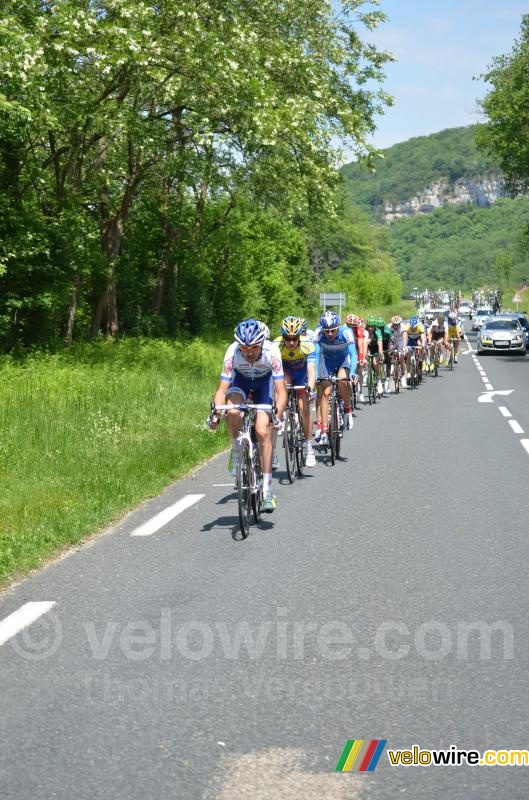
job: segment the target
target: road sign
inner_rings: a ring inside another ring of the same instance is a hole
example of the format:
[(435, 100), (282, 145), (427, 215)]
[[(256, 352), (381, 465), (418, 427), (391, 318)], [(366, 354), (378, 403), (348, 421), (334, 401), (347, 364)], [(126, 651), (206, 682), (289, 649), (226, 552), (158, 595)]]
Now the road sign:
[(346, 294), (341, 292), (335, 293), (328, 292), (330, 293), (322, 292), (324, 293), (320, 293), (320, 305), (325, 311), (327, 307), (333, 307), (338, 306), (340, 314), (343, 306), (344, 308), (346, 301)]

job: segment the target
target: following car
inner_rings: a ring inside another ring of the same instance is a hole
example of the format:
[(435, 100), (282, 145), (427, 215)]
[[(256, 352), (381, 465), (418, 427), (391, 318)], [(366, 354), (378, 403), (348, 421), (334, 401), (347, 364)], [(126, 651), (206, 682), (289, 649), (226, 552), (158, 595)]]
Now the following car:
[(512, 317), (497, 316), (487, 320), (479, 332), (477, 339), (477, 351), (478, 355), (488, 352), (504, 351), (511, 352), (516, 352), (522, 355), (526, 356), (525, 332), (518, 320)]

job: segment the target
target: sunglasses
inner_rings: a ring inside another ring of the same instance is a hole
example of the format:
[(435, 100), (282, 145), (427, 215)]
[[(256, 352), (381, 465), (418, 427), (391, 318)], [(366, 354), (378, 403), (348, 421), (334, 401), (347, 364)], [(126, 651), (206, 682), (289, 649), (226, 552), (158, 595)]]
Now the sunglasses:
[(240, 345), (240, 349), (247, 352), (251, 351), (255, 351), (260, 350), (261, 346), (259, 343), (258, 345), (248, 346)]
[(337, 333), (339, 330), (339, 328), (337, 327), (335, 328), (326, 329), (326, 333), (329, 334)]
[(294, 343), (298, 341), (300, 337), (298, 336), (290, 337), (286, 336), (288, 337), (283, 337), (285, 342), (289, 342)]

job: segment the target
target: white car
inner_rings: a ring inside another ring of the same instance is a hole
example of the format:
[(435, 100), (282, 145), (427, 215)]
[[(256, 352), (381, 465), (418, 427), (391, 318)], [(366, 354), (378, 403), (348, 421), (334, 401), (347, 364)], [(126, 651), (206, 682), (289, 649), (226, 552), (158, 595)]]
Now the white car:
[(472, 321), (472, 331), (478, 331), (482, 328), (485, 321), (490, 317), (494, 316), (494, 313), (491, 307), (481, 307), (477, 309)]
[(464, 317), (468, 318), (471, 318), (472, 314), (472, 309), (470, 304), (466, 303), (462, 303), (459, 307), (459, 315), (462, 319)]

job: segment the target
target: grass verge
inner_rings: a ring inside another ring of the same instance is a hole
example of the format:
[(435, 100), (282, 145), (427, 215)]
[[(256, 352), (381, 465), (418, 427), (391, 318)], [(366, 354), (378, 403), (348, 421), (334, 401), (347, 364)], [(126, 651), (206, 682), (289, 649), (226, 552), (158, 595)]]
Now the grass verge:
[(129, 340), (114, 344), (102, 343), (80, 346), (57, 354), (28, 357), (20, 364), (4, 356), (0, 366), (0, 479), (3, 487), (0, 499), (0, 585), (37, 566), (64, 547), (78, 542), (86, 535), (106, 525), (145, 498), (157, 495), (165, 486), (228, 444), (224, 427), (214, 435), (203, 426), (222, 361), (224, 344), (205, 344), (198, 339), (186, 345), (161, 341)]

